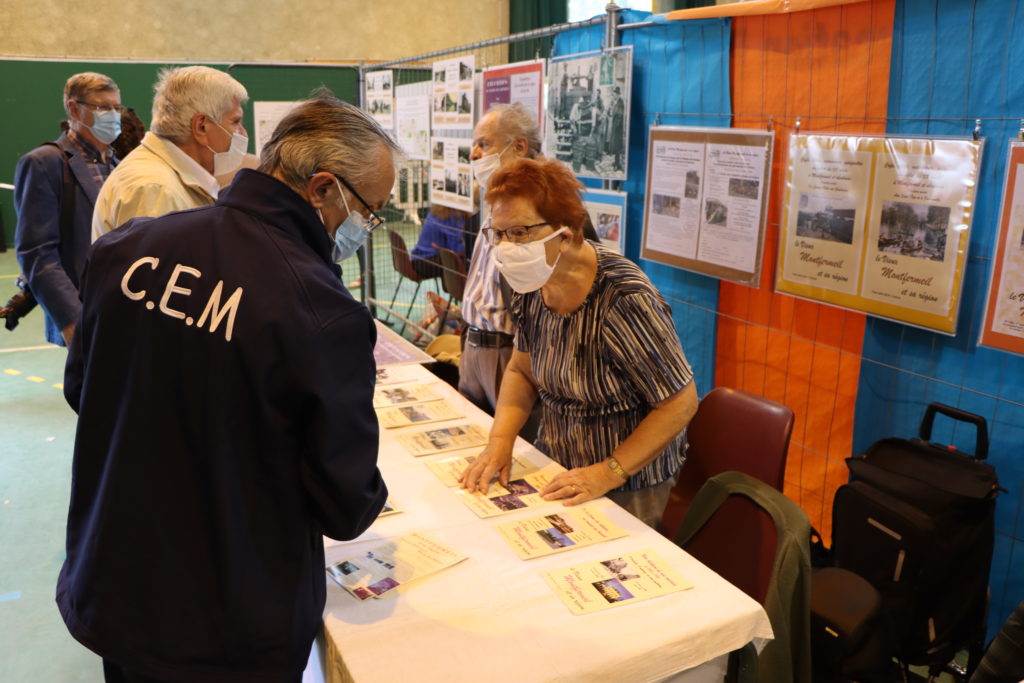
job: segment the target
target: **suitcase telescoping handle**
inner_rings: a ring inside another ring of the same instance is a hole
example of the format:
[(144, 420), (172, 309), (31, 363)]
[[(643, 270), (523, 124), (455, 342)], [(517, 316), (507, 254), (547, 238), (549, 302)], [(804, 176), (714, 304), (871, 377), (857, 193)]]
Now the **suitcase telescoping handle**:
[(953, 419), (975, 425), (976, 429), (976, 443), (974, 456), (978, 460), (985, 460), (987, 456), (989, 443), (986, 419), (982, 416), (940, 403), (934, 402), (928, 405), (921, 422), (919, 436), (925, 443), (930, 442), (931, 438), (934, 420), (936, 413), (941, 413)]

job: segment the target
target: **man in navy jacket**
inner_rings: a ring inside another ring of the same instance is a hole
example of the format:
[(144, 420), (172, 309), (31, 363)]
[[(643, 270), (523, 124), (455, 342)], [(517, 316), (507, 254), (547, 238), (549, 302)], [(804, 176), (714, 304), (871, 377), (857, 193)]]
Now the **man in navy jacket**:
[(103, 657), (107, 680), (254, 682), (299, 680), (321, 621), (326, 591), (322, 534), (346, 541), (364, 532), (380, 511), (388, 493), (377, 468), (378, 426), (373, 407), (375, 326), (368, 312), (341, 284), (333, 235), (357, 225), (362, 231), (387, 200), (393, 183), (395, 146), (372, 118), (324, 93), (298, 107), (281, 122), (263, 152), (260, 171), (242, 170), (214, 206), (133, 220), (98, 240), (88, 256), (82, 283), (83, 310), (66, 367), (65, 396), (79, 414), (67, 535), (67, 558), (58, 580), (57, 602), (71, 635)]
[[(91, 222), (95, 202), (101, 186), (118, 162), (110, 145), (120, 133), (121, 100), (117, 83), (103, 74), (86, 72), (73, 75), (65, 83), (63, 99), (70, 129), (55, 142), (39, 146), (20, 159), (15, 170), (15, 208), (17, 215), (15, 242), (18, 261), (33, 293), (45, 313), (46, 341), (63, 346), (71, 337), (80, 308), (77, 288), (86, 253), (91, 241)], [(60, 221), (65, 213), (70, 223), (63, 228)]]

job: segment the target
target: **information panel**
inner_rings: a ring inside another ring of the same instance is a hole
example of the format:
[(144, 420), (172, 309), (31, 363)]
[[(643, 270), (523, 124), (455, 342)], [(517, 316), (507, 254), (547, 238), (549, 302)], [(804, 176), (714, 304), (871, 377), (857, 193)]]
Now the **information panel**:
[(534, 115), (539, 130), (543, 130), (543, 94), (545, 59), (522, 62), (486, 69), (483, 73), (483, 92), (482, 113), (486, 113), (494, 104), (520, 103)]
[(660, 126), (650, 127), (647, 178), (647, 188), (642, 257), (722, 279), (757, 287), (760, 277), (773, 142), (773, 133), (760, 130)]
[(793, 134), (790, 144), (775, 290), (950, 334), (955, 331), (983, 141), (953, 138), (897, 138)]
[(983, 345), (1024, 355), (1024, 142), (1010, 141), (998, 235), (980, 342)]

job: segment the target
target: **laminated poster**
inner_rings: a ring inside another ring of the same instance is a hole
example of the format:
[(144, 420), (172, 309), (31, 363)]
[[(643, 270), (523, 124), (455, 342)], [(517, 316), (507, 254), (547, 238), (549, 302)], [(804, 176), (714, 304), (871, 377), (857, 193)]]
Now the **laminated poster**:
[(400, 85), (395, 88), (395, 140), (402, 148), (409, 160), (426, 161), (430, 159), (430, 130), (432, 94), (425, 84), (417, 83), (406, 85)]
[(821, 135), (792, 135), (790, 144), (775, 290), (950, 334), (955, 331), (983, 141), (967, 139), (856, 137)]
[(478, 448), (484, 446), (488, 440), (488, 432), (479, 426), (472, 424), (463, 424), (450, 427), (444, 427), (403, 434), (397, 437), (397, 441), (412, 455), (418, 457), (467, 448)]
[(485, 114), (494, 104), (520, 103), (533, 114), (539, 130), (543, 130), (543, 94), (545, 61), (541, 59), (515, 63), (487, 69), (483, 71), (483, 92), (482, 113)]
[(390, 69), (381, 71), (369, 72), (365, 74), (366, 109), (369, 113), (385, 130), (392, 131), (394, 127), (394, 102), (393, 73)]
[(623, 537), (628, 533), (609, 520), (605, 514), (594, 504), (567, 508), (563, 512), (502, 524), (495, 529), (515, 551), (520, 558), (525, 560), (548, 555)]
[(380, 426), (389, 429), (397, 428), (464, 417), (463, 413), (443, 400), (436, 400), (431, 402), (381, 408), (376, 410)]
[(365, 553), (327, 566), (326, 571), (329, 577), (359, 600), (392, 596), (394, 590), (411, 582), (450, 567), (462, 561), (467, 557), (441, 544), (426, 534), (414, 533), (376, 547)]
[(379, 320), (375, 320), (375, 324), (377, 332), (377, 337), (374, 349), (374, 358), (377, 368), (400, 364), (434, 362), (433, 358), (404, 338)]
[(627, 603), (650, 599), (691, 588), (692, 584), (678, 573), (653, 551), (645, 550), (607, 559), (543, 573), (543, 577), (555, 593), (576, 616), (601, 611)]
[(433, 137), (431, 141), (431, 185), (430, 202), (473, 213), (472, 179), (473, 179), (470, 160), (473, 141), (469, 138), (449, 138)]
[(410, 384), (412, 385), (376, 387), (373, 402), (374, 409), (413, 403), (430, 402), (441, 398), (427, 384)]
[(453, 129), (472, 130), (474, 123), (473, 103), (475, 98), (474, 91), (475, 55), (465, 55), (456, 58), (434, 62), (432, 66), (433, 82), (432, 105), (432, 120), (431, 124), (433, 129)]
[(650, 128), (646, 206), (641, 257), (696, 272), (757, 287), (760, 279), (773, 141), (773, 133), (755, 130), (665, 126)]
[(998, 236), (980, 341), (982, 345), (1024, 355), (1024, 143), (1012, 141), (1009, 150)]
[(625, 237), (625, 222), (627, 193), (614, 191), (591, 189), (587, 188), (580, 193), (601, 244), (616, 251), (620, 254), (624, 253)]
[(460, 500), (480, 517), (486, 518), (525, 508), (546, 505), (551, 505), (551, 501), (542, 500), (539, 492), (559, 473), (565, 471), (564, 467), (556, 463), (552, 463), (540, 470), (519, 478), (511, 478), (505, 487), (494, 481), (486, 493), (470, 492), (460, 489), (455, 492)]
[[(477, 459), (475, 454), (469, 456), (453, 457), (426, 463), (429, 470), (440, 479), (443, 484), (449, 488), (457, 486), (459, 478), (464, 470)], [(520, 479), (537, 471), (539, 468), (529, 460), (519, 454), (514, 454), (510, 470), (510, 480)]]

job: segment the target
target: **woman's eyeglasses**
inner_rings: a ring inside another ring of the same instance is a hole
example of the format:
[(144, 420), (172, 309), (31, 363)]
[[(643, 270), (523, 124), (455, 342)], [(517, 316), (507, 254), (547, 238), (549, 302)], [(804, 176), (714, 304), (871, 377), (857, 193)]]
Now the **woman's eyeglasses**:
[(540, 222), (531, 225), (513, 226), (506, 229), (482, 228), (481, 231), (493, 245), (504, 239), (516, 243), (524, 243), (529, 241), (532, 229), (550, 224), (547, 222)]

